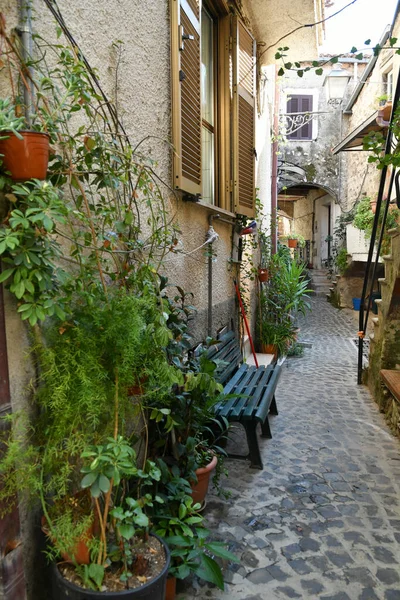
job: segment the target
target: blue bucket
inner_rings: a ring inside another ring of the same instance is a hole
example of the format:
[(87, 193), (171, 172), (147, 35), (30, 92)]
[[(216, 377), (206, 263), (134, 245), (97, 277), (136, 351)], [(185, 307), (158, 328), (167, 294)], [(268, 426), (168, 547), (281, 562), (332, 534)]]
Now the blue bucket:
[(358, 311), (360, 310), (361, 302), (361, 298), (353, 298), (352, 301), (354, 310)]

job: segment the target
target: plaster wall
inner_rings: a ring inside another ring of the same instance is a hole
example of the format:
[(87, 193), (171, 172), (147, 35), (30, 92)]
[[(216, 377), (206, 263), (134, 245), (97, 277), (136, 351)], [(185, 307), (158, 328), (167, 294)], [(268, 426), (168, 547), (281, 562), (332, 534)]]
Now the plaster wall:
[(263, 53), (261, 59), (263, 64), (272, 64), (276, 62), (274, 56), (279, 46), (288, 46), (289, 50), (285, 54), (285, 60), (294, 60), (299, 61), (312, 59), (318, 53), (318, 46), (323, 40), (323, 24), (313, 27), (306, 27), (290, 35), (287, 40), (278, 41), (297, 28), (299, 24), (310, 24), (321, 20), (324, 8), (321, 0), (303, 0), (299, 2), (294, 2), (290, 0), (271, 0), (267, 2), (263, 0), (242, 0), (243, 7), (254, 24), (257, 43), (263, 42), (267, 47), (261, 50)]

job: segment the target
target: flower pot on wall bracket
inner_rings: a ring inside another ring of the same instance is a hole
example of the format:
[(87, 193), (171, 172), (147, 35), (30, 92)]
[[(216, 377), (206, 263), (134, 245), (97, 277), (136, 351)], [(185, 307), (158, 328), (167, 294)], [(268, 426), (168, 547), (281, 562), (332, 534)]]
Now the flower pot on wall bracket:
[(258, 271), (258, 278), (260, 282), (267, 282), (269, 279), (269, 270), (266, 268), (259, 268)]
[(41, 180), (46, 179), (49, 156), (49, 136), (45, 133), (33, 131), (20, 131), (21, 139), (11, 132), (2, 132), (1, 137), (7, 135), (6, 139), (0, 139), (0, 151), (3, 168), (11, 173), (11, 176), (14, 181), (25, 181), (33, 178)]
[(288, 238), (288, 247), (291, 248), (297, 248), (298, 243), (297, 239), (293, 238)]
[(387, 101), (384, 105), (383, 107), (382, 105), (378, 111), (378, 117), (376, 118), (380, 118), (384, 121), (387, 122), (391, 121), (390, 120), (392, 109), (392, 103), (391, 101)]
[(192, 494), (191, 494), (194, 503), (200, 503), (204, 508), (205, 499), (208, 489), (211, 475), (215, 468), (217, 464), (218, 459), (215, 454), (210, 463), (204, 467), (200, 468), (196, 470), (197, 482), (198, 483), (192, 484)]

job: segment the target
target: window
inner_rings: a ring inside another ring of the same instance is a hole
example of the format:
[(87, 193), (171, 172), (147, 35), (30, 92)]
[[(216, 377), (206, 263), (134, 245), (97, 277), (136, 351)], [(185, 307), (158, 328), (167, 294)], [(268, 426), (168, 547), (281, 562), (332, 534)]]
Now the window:
[(382, 80), (383, 84), (383, 94), (387, 96), (387, 100), (392, 100), (393, 92), (393, 69), (388, 72), (383, 74)]
[(175, 151), (173, 161), (174, 188), (181, 191), (184, 199), (200, 199), (202, 203), (212, 204), (229, 211), (254, 216), (255, 170), (254, 148), (255, 144), (255, 47), (253, 37), (237, 17), (230, 15), (226, 0), (177, 0), (170, 0), (171, 16), (172, 133)]
[[(292, 117), (297, 114), (302, 115), (313, 111), (313, 95), (291, 95), (287, 103), (287, 113), (292, 115)], [(310, 121), (292, 133), (287, 135), (287, 139), (294, 140), (312, 140), (312, 121)]]
[(207, 10), (203, 7), (201, 15), (201, 88), (202, 110), (202, 199), (209, 203), (214, 204), (215, 194), (215, 164), (214, 160), (215, 150), (214, 103), (214, 72), (215, 56), (214, 33), (214, 24), (213, 19)]

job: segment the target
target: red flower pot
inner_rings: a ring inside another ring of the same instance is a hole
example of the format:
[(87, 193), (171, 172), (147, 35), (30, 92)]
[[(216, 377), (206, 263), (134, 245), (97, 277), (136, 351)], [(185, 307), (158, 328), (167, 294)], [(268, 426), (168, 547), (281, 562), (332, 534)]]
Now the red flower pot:
[(200, 468), (196, 470), (197, 482), (196, 484), (192, 484), (192, 494), (191, 494), (194, 503), (199, 503), (203, 505), (208, 490), (211, 474), (215, 468), (217, 464), (218, 459), (215, 454), (213, 458), (209, 464), (204, 467)]
[(296, 248), (298, 244), (298, 243), (297, 239), (292, 238), (288, 238), (288, 247), (291, 248)]
[(258, 271), (258, 277), (260, 282), (264, 282), (268, 281), (269, 277), (269, 270), (266, 268), (259, 268)]
[(23, 139), (19, 139), (16, 135), (11, 132), (4, 132), (0, 135), (10, 135), (5, 139), (0, 139), (0, 153), (4, 168), (11, 173), (12, 179), (16, 181), (25, 181), (33, 178), (41, 180), (46, 179), (49, 156), (49, 136), (45, 133), (30, 131), (21, 131), (19, 132)]
[[(61, 555), (64, 561), (71, 563), (84, 564), (90, 564), (90, 552), (88, 544), (93, 537), (94, 529), (94, 524), (92, 523), (85, 533), (80, 537), (76, 539), (74, 546), (71, 550), (71, 555), (66, 552), (60, 552)], [(46, 517), (42, 516), (41, 522), (42, 530), (49, 539), (56, 544), (56, 540), (52, 536), (47, 524)]]

